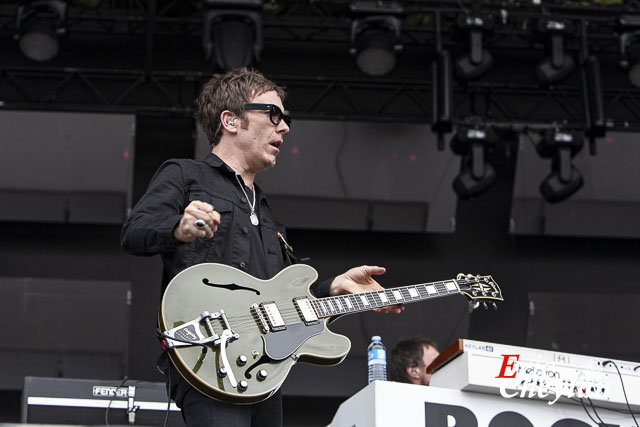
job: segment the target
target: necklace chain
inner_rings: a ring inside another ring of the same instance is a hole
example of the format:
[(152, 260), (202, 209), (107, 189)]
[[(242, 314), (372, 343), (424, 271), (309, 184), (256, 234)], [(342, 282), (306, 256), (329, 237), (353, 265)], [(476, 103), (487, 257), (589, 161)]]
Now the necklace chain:
[(259, 222), (257, 215), (255, 212), (256, 200), (256, 192), (254, 187), (253, 194), (253, 203), (250, 202), (249, 199), (248, 195), (245, 190), (244, 186), (240, 180), (238, 175), (235, 175), (237, 181), (242, 191), (246, 198), (251, 210), (250, 216), (250, 220), (253, 225), (258, 226)]

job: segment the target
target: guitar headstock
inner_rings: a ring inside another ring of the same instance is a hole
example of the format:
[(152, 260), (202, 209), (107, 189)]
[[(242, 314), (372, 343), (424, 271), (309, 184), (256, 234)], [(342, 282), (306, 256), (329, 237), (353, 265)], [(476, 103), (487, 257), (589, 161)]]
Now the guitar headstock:
[(496, 301), (503, 301), (501, 290), (491, 276), (485, 276), (465, 274), (461, 273), (457, 275), (456, 281), (461, 293), (463, 294), (471, 301), (473, 310), (482, 304), (486, 309), (488, 301), (494, 308), (497, 308)]

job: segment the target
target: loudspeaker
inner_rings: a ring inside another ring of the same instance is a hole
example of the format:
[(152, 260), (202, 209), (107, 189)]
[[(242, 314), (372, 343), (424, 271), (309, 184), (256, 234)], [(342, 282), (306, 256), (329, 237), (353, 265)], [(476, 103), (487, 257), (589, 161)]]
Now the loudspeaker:
[[(111, 425), (163, 425), (167, 410), (167, 394), (165, 385), (161, 383), (147, 382), (130, 380), (112, 381), (35, 377), (25, 377), (22, 402), (21, 422), (42, 424)], [(171, 401), (167, 426), (180, 427), (185, 425), (178, 407)]]
[(529, 314), (527, 325), (525, 346), (553, 351), (588, 355), (596, 357), (606, 357), (624, 360), (637, 360), (640, 355), (640, 342), (637, 338), (640, 334), (640, 325), (635, 314), (640, 304), (640, 295), (633, 294), (587, 293), (533, 292), (528, 294), (529, 304)]

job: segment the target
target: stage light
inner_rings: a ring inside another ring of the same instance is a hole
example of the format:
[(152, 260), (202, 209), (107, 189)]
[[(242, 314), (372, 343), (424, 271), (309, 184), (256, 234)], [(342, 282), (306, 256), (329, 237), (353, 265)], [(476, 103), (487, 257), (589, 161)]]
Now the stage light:
[(628, 78), (632, 85), (636, 87), (640, 87), (640, 15), (624, 15), (619, 18), (618, 22), (621, 34), (619, 38), (621, 59), (620, 64), (622, 68), (627, 70), (628, 74)]
[(223, 70), (227, 71), (238, 67), (251, 65), (259, 60), (263, 49), (262, 24), (262, 0), (206, 0), (207, 9), (204, 14), (203, 37), (202, 42), (206, 60)]
[(572, 164), (571, 159), (583, 148), (583, 139), (578, 133), (574, 132), (548, 131), (545, 135), (536, 145), (536, 149), (541, 157), (546, 158), (552, 158), (551, 169), (551, 173), (544, 179), (540, 185), (540, 191), (545, 200), (551, 203), (559, 202), (571, 196), (583, 186), (583, 179), (579, 170)]
[(493, 64), (493, 58), (491, 54), (483, 45), (483, 33), (490, 31), (493, 27), (493, 21), (490, 16), (470, 15), (458, 15), (452, 36), (458, 39), (464, 36), (468, 35), (469, 51), (456, 58), (454, 65), (456, 76), (464, 80), (470, 80), (478, 78), (485, 74), (489, 70)]
[(351, 11), (353, 15), (350, 34), (350, 52), (355, 58), (357, 66), (363, 73), (373, 76), (381, 76), (390, 72), (395, 66), (397, 53), (402, 50), (401, 37), (401, 17), (403, 10), (399, 3), (384, 1), (354, 1), (351, 5)]
[(546, 84), (551, 84), (559, 82), (566, 77), (573, 71), (575, 64), (573, 59), (569, 54), (565, 52), (564, 46), (565, 38), (574, 33), (575, 27), (571, 21), (558, 19), (542, 18), (537, 21), (536, 29), (539, 36), (543, 37), (545, 40), (547, 56), (536, 65), (536, 76), (539, 82)]
[(17, 7), (16, 23), (17, 33), (15, 37), (23, 54), (29, 59), (40, 62), (44, 62), (52, 59), (59, 53), (59, 37), (66, 33), (66, 19), (67, 5), (65, 1), (53, 0), (36, 0), (38, 1), (23, 2)]
[(468, 199), (479, 194), (489, 188), (494, 181), (496, 176), (495, 170), (491, 164), (486, 160), (487, 150), (496, 143), (496, 135), (491, 129), (467, 128), (459, 128), (450, 143), (451, 148), (454, 153), (462, 156), (462, 161), (460, 173), (456, 177), (453, 182), (454, 190), (460, 199)]

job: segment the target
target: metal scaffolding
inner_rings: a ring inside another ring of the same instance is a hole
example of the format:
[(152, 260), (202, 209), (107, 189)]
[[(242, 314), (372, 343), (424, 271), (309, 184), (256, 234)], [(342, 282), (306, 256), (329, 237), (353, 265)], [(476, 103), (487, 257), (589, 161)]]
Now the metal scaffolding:
[[(196, 93), (213, 71), (203, 59), (197, 57), (201, 52), (202, 14), (207, 2), (168, 0), (143, 1), (125, 0), (83, 1), (69, 2), (66, 34), (74, 53), (49, 64), (31, 63), (15, 54), (0, 65), (0, 98), (3, 108), (22, 109), (47, 109), (143, 112), (191, 116)], [(477, 6), (478, 2), (456, 1), (403, 1), (402, 31), (403, 59), (388, 77), (374, 78), (362, 75), (354, 66), (333, 67), (330, 63), (312, 64), (302, 53), (316, 50), (329, 53), (348, 64), (349, 30), (351, 15), (349, 1), (278, 1), (264, 2), (262, 10), (263, 16), (265, 57), (258, 67), (274, 80), (288, 88), (287, 105), (294, 117), (361, 120), (385, 120), (428, 123), (432, 120), (431, 75), (429, 64), (438, 45), (456, 52), (463, 44), (449, 36), (456, 16)], [(493, 52), (515, 56), (543, 52), (545, 46), (531, 39), (531, 23), (542, 15), (566, 18), (586, 27), (588, 49), (604, 61), (603, 100), (609, 128), (640, 129), (640, 90), (626, 84), (623, 73), (617, 69), (618, 39), (618, 16), (637, 9), (638, 2), (547, 3), (483, 1), (479, 10), (493, 17), (498, 24), (487, 37), (486, 44)], [(554, 122), (571, 127), (580, 127), (583, 120), (583, 96), (581, 86), (575, 79), (556, 86), (543, 86), (528, 78), (512, 79), (507, 69), (483, 80), (474, 82), (456, 82), (454, 89), (454, 121), (461, 121), (470, 116), (480, 116), (495, 122), (544, 123)], [(0, 6), (0, 37), (5, 51), (17, 48), (11, 39), (16, 32), (16, 2), (3, 2)], [(94, 47), (106, 52), (113, 43), (123, 47), (116, 54), (123, 59), (115, 66), (97, 59), (78, 65), (78, 57), (91, 57)], [(580, 36), (567, 38), (566, 49), (577, 57), (580, 50)], [(191, 58), (188, 67), (175, 66), (185, 59)]]

